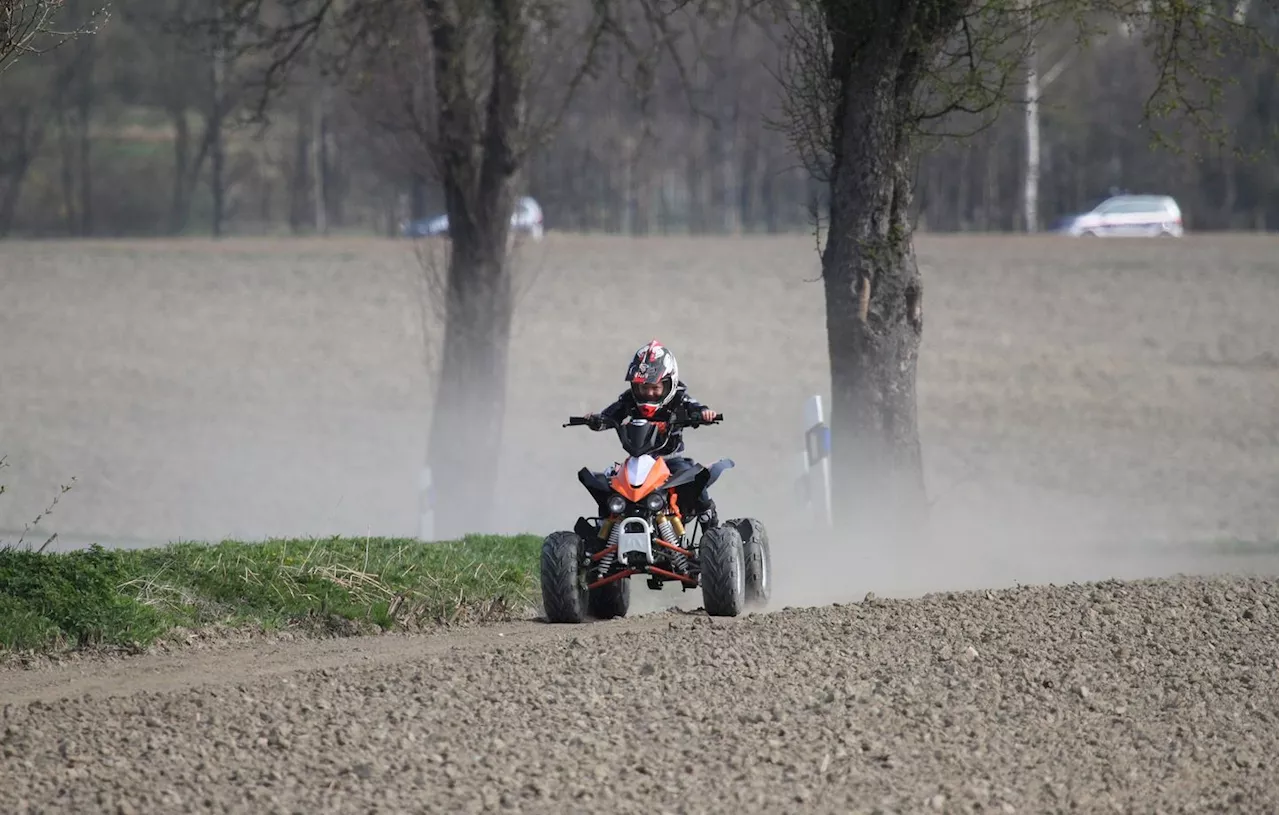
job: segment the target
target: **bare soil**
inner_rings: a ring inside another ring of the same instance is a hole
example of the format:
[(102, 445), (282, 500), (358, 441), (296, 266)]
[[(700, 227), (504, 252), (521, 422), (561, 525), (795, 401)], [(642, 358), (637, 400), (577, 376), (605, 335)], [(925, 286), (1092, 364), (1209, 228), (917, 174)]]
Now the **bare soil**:
[(0, 675), (0, 811), (9, 812), (671, 812), (1265, 812), (1277, 807), (1276, 578), (1118, 582), (881, 600), (724, 620), (671, 612), (578, 627), (523, 623), (430, 637), (392, 637), (283, 644)]
[[(607, 623), (555, 628), (534, 620), (413, 637), (199, 643), (171, 654), (83, 658), (0, 672), (0, 812), (465, 812), (469, 811), (836, 812), (1275, 811), (1277, 804), (1277, 266), (1274, 236), (1196, 236), (1177, 242), (922, 236), (926, 326), (919, 395), (935, 537), (912, 552), (883, 552), (806, 530), (791, 502), (805, 396), (827, 390), (823, 312), (813, 243), (804, 239), (638, 240), (552, 236), (523, 255), (527, 292), (517, 331), (502, 515), (476, 521), (477, 532), (568, 528), (583, 504), (573, 471), (616, 456), (611, 437), (559, 429), (564, 416), (602, 405), (618, 393), (627, 355), (653, 335), (675, 348), (692, 391), (730, 418), (691, 437), (691, 454), (738, 461), (716, 490), (723, 514), (759, 516), (773, 532), (778, 604), (796, 607), (726, 622), (673, 610)], [(416, 483), (426, 437), (430, 384), (413, 255), (397, 241), (0, 243), (0, 454), (8, 454), (0, 537), (11, 539), (71, 475), (78, 483), (32, 538), (58, 530), (61, 544), (145, 545), (181, 537), (416, 533)], [(652, 595), (637, 583), (636, 608), (698, 607), (696, 594)]]

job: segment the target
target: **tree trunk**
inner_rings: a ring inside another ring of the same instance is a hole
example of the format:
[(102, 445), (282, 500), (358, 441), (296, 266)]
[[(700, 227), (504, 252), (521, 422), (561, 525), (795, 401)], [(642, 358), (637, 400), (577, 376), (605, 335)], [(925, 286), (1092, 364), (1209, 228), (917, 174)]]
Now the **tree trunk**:
[(60, 158), (59, 176), (62, 195), (63, 224), (67, 237), (76, 237), (79, 220), (75, 191), (75, 171), (72, 158), (71, 119), (65, 99), (60, 96), (56, 101), (58, 126), (58, 139)]
[(1039, 196), (1041, 168), (1040, 164), (1041, 150), (1039, 103), (1040, 90), (1036, 51), (1033, 45), (1026, 57), (1026, 98), (1025, 119), (1026, 149), (1023, 199), (1024, 207), (1023, 219), (1025, 231), (1029, 233), (1039, 232)]
[(184, 102), (174, 100), (168, 109), (175, 129), (173, 210), (170, 214), (169, 226), (170, 234), (176, 235), (184, 233), (189, 223), (192, 200), (205, 162), (213, 146), (214, 138), (219, 126), (211, 118), (207, 118), (195, 157), (190, 156), (190, 131), (187, 119), (187, 107)]
[(307, 132), (300, 118), (295, 128), (294, 141), (294, 152), (289, 185), (290, 208), (289, 223), (292, 234), (299, 235), (303, 232), (305, 220), (305, 210), (307, 187), (309, 181), (308, 160), (308, 143)]
[(94, 81), (95, 53), (96, 37), (83, 37), (76, 42), (81, 50), (78, 61), (79, 83), (77, 97), (78, 131), (78, 163), (80, 179), (79, 232), (84, 237), (92, 236), (94, 229), (92, 198), (92, 140), (90, 131), (95, 90)]
[[(224, 87), (225, 69), (224, 43), (219, 39), (215, 46), (210, 65), (212, 92), (210, 103), (208, 124), (211, 150), (211, 176), (210, 181), (213, 203), (211, 233), (214, 238), (220, 238), (223, 233), (223, 221), (225, 212), (224, 191), (224, 176), (225, 150), (223, 122), (225, 113), (224, 105), (225, 95)], [(222, 13), (220, 9), (218, 15), (220, 21)]]
[(211, 177), (210, 181), (213, 199), (211, 233), (214, 238), (220, 238), (223, 234), (223, 221), (225, 210), (224, 187), (224, 162), (225, 156), (223, 142), (223, 135), (220, 118), (211, 125), (214, 129), (212, 147)]
[(704, 219), (705, 211), (704, 202), (703, 163), (706, 157), (702, 148), (704, 141), (702, 134), (703, 126), (695, 121), (690, 148), (685, 156), (686, 170), (687, 207), (685, 228), (688, 235), (700, 234), (704, 232)]
[(911, 221), (911, 104), (918, 80), (920, 56), (905, 45), (914, 23), (907, 12), (877, 25), (879, 37), (858, 44), (833, 31), (832, 69), (844, 89), (832, 125), (833, 166), (829, 188), (831, 225), (822, 257), (832, 389), (832, 473), (836, 525), (859, 545), (913, 544), (924, 528), (926, 508), (916, 410), (916, 369), (922, 330), (922, 283), (913, 249)]
[(719, 198), (720, 208), (720, 232), (731, 235), (739, 233), (741, 225), (738, 190), (741, 180), (737, 172), (737, 134), (738, 120), (737, 105), (727, 103), (713, 134), (717, 138), (717, 151), (719, 155), (719, 172), (721, 188)]
[(1004, 153), (1001, 142), (1001, 134), (995, 132), (991, 143), (985, 151), (985, 169), (983, 193), (982, 231), (993, 231), (997, 229), (1003, 216), (1003, 206), (999, 185), (999, 163)]
[(29, 106), (16, 105), (6, 112), (5, 128), (0, 133), (4, 138), (0, 143), (4, 148), (0, 153), (0, 238), (7, 237), (12, 230), (18, 202), (29, 170), (40, 150), (46, 134), (46, 118), (49, 114), (44, 110), (36, 110)]
[(12, 230), (18, 202), (26, 176), (32, 160), (32, 154), (25, 152), (6, 162), (5, 172), (0, 173), (0, 238), (8, 237)]
[(316, 235), (328, 235), (328, 224), (326, 204), (326, 184), (324, 140), (325, 142), (324, 113), (324, 90), (320, 89), (313, 97), (311, 109), (312, 116), (311, 149), (311, 170), (314, 228)]
[(420, 220), (428, 216), (427, 205), (428, 184), (426, 175), (419, 173), (413, 175), (410, 182), (409, 219), (413, 221)]
[(761, 190), (761, 196), (763, 204), (763, 216), (766, 234), (777, 234), (782, 230), (779, 221), (778, 197), (780, 193), (779, 186), (776, 182), (777, 172), (771, 156), (766, 162), (762, 173)]
[(1235, 160), (1230, 150), (1220, 150), (1219, 166), (1223, 179), (1223, 201), (1221, 207), (1222, 219), (1221, 228), (1228, 230), (1236, 229), (1235, 217), (1238, 195), (1238, 189), (1235, 170)]
[(635, 152), (634, 143), (628, 140), (623, 153), (623, 158), (621, 162), (622, 184), (619, 197), (621, 206), (620, 231), (623, 235), (631, 236), (635, 235), (634, 213), (635, 209), (635, 183), (634, 178)]
[(189, 211), (189, 197), (186, 181), (186, 175), (188, 171), (190, 148), (190, 129), (187, 121), (185, 108), (179, 105), (171, 109), (170, 113), (174, 126), (174, 152), (173, 181), (168, 229), (169, 235), (179, 235), (185, 228)]
[(484, 530), (492, 518), (494, 490), (501, 450), (509, 345), (513, 313), (512, 289), (505, 258), (506, 228), (499, 237), (491, 230), (454, 229), (459, 220), (450, 212), (451, 250), (446, 283), (446, 322), (429, 443), (429, 461), (436, 487), (435, 538), (445, 540)]
[(674, 201), (676, 194), (676, 188), (673, 171), (668, 170), (663, 172), (661, 182), (661, 192), (659, 200), (658, 215), (659, 231), (661, 235), (666, 236), (672, 232)]
[(740, 184), (738, 190), (738, 199), (736, 203), (739, 211), (739, 222), (743, 233), (749, 234), (755, 232), (758, 219), (758, 207), (757, 202), (758, 190), (757, 181), (759, 161), (759, 139), (754, 128), (748, 128), (744, 138), (746, 143), (738, 155)]
[(424, 0), (434, 48), (435, 81), (440, 110), (435, 154), (444, 191), (451, 247), (445, 286), (445, 330), (427, 458), (436, 484), (435, 536), (443, 540), (482, 530), (491, 521), (502, 436), (509, 345), (514, 306), (512, 281), (507, 263), (507, 241), (514, 202), (514, 179), (519, 168), (518, 144), (523, 136), (528, 27), (527, 10), (518, 0), (494, 0), (490, 87), (482, 118), (469, 85), (460, 28), (439, 2)]

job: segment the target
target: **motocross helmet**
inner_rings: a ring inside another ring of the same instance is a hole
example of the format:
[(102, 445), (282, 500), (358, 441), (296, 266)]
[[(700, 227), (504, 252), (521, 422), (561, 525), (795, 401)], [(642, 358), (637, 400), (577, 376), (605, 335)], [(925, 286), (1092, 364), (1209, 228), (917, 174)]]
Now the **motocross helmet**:
[(679, 379), (677, 362), (673, 354), (655, 339), (637, 350), (627, 370), (626, 379), (630, 384), (632, 395), (643, 418), (653, 418), (658, 410), (670, 403), (674, 396)]

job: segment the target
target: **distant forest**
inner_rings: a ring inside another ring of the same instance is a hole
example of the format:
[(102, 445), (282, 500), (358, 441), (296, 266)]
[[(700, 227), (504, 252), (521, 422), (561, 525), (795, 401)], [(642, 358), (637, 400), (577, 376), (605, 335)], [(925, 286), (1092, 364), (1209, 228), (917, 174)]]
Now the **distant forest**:
[[(205, 4), (188, 0), (118, 0), (100, 31), (16, 63), (0, 76), (0, 236), (146, 236), (207, 234), (219, 209), (223, 234), (395, 233), (402, 220), (442, 213), (443, 199), (408, 137), (424, 95), (421, 60), (384, 60), (375, 74), (338, 81), (313, 64), (291, 74), (284, 92), (270, 101), (266, 125), (248, 123), (262, 66), (237, 55), (233, 42), (213, 49), (187, 19)], [(786, 31), (761, 13), (711, 23), (688, 14), (670, 43), (671, 54), (640, 93), (629, 70), (605, 70), (581, 84), (553, 137), (533, 152), (520, 187), (542, 205), (548, 230), (651, 234), (720, 234), (807, 231), (821, 205), (823, 185), (809, 178), (785, 132), (771, 123), (780, 120)], [(1158, 72), (1143, 45), (1120, 28), (1081, 47), (1067, 25), (1038, 42), (1036, 74), (1041, 87), (1038, 201), (1032, 229), (1045, 229), (1059, 216), (1088, 208), (1115, 191), (1173, 195), (1182, 206), (1187, 230), (1277, 230), (1277, 64), (1274, 56), (1239, 68), (1214, 110), (1229, 135), (1224, 144), (1189, 128), (1176, 137), (1177, 150), (1154, 149), (1139, 119)], [(915, 202), (921, 231), (1026, 231), (1027, 119), (1016, 88), (1009, 103), (987, 121), (953, 116), (936, 129), (971, 134), (929, 140), (918, 166)], [(1246, 3), (1251, 25), (1276, 28), (1274, 3)], [(60, 13), (78, 20), (100, 5), (90, 0), (68, 0)]]

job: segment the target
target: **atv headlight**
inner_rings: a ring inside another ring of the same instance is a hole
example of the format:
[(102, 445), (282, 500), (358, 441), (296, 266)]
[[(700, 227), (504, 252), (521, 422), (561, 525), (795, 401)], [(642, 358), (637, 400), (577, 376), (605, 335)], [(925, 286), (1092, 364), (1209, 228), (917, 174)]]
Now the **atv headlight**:
[(611, 514), (619, 514), (623, 512), (626, 507), (626, 503), (625, 499), (617, 495), (612, 495), (607, 502), (607, 507)]
[(655, 512), (661, 510), (664, 506), (666, 502), (664, 496), (658, 493), (652, 493), (646, 499), (646, 505), (648, 509)]

